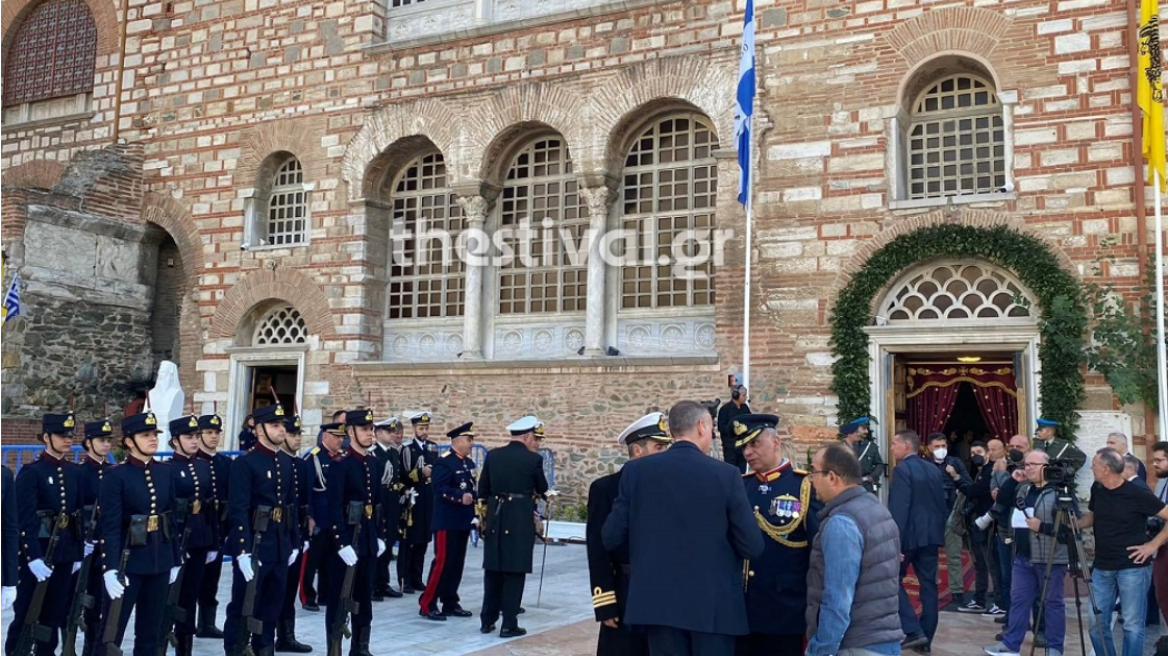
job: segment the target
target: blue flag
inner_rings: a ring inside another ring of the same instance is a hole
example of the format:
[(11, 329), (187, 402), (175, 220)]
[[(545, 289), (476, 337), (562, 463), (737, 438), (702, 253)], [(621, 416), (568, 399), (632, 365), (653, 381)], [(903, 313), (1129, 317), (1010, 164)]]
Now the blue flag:
[(3, 304), (0, 308), (0, 325), (6, 322), (10, 319), (21, 314), (21, 304), (19, 288), (19, 275), (15, 274), (10, 284), (4, 299)]
[(747, 204), (750, 185), (751, 147), (751, 119), (756, 88), (755, 75), (755, 27), (753, 5), (753, 0), (747, 0), (742, 41), (734, 128), (737, 145), (737, 157), (741, 172), (738, 200), (743, 204)]

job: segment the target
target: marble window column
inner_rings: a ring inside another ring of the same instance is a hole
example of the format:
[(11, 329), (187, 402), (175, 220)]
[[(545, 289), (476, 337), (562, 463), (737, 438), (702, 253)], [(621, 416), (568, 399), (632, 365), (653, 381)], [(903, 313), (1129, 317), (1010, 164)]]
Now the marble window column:
[[(482, 320), (482, 305), (485, 292), (484, 283), (484, 271), (488, 268), (485, 260), (489, 253), (488, 246), (475, 240), (467, 242), (467, 252), (463, 336), (463, 348), (461, 360), (478, 360), (483, 358)], [(456, 199), (466, 218), (466, 229), (484, 237), (486, 233), (484, 228), (491, 201), (482, 195), (462, 195)], [(480, 258), (485, 261), (477, 262)]]
[(587, 203), (590, 217), (588, 236), (590, 242), (587, 263), (587, 284), (585, 342), (584, 356), (598, 356), (606, 354), (605, 348), (606, 264), (602, 255), (602, 239), (607, 231), (609, 210), (617, 195), (608, 185), (587, 187), (581, 184), (579, 192)]

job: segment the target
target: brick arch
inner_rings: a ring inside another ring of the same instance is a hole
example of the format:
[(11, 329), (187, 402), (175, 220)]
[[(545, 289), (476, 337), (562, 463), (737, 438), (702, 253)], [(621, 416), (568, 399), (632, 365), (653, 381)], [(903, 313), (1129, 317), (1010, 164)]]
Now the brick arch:
[(218, 305), (212, 318), (210, 333), (212, 339), (226, 338), (234, 339), (239, 326), (258, 305), (275, 300), (280, 300), (289, 303), (301, 313), (311, 333), (319, 335), (325, 339), (335, 337), (335, 328), (328, 300), (320, 286), (313, 280), (296, 269), (279, 267), (274, 270), (262, 269), (251, 272), (229, 289)]
[(3, 176), (3, 186), (11, 188), (36, 189), (49, 190), (56, 186), (60, 181), (67, 168), (65, 164), (54, 160), (39, 159), (26, 162), (17, 166), (5, 170)]
[(723, 91), (735, 87), (737, 61), (712, 62), (697, 58), (672, 57), (659, 59), (628, 67), (601, 83), (595, 96), (591, 99), (589, 128), (594, 136), (590, 140), (592, 152), (582, 153), (594, 166), (614, 174), (620, 171), (629, 131), (644, 123), (647, 113), (670, 103), (690, 106), (706, 116), (710, 121), (721, 144), (728, 144), (733, 132), (735, 97)]
[[(1023, 218), (996, 211), (969, 209), (955, 207), (952, 211), (939, 209), (926, 214), (897, 220), (894, 224), (858, 246), (850, 259), (843, 263), (831, 287), (828, 306), (834, 306), (841, 290), (848, 285), (854, 276), (875, 253), (899, 237), (926, 227), (947, 223), (956, 223), (981, 228), (988, 228), (1004, 226), (1042, 241), (1056, 257), (1062, 269), (1077, 278), (1080, 272), (1065, 251), (1057, 244), (1041, 234), (1028, 230)], [(879, 293), (874, 303), (884, 297)]]
[(385, 171), (376, 167), (386, 150), (410, 137), (425, 137), (442, 152), (449, 171), (457, 178), (460, 170), (462, 136), (459, 115), (445, 103), (434, 99), (424, 99), (386, 106), (367, 116), (361, 129), (350, 141), (346, 147), (341, 166), (341, 174), (348, 187), (348, 198), (352, 200), (367, 197), (369, 189), (376, 183), (371, 181), (369, 174), (380, 175)]
[[(91, 12), (95, 23), (97, 35), (96, 53), (98, 57), (115, 53), (118, 46), (120, 32), (116, 4), (111, 0), (84, 0)], [(0, 28), (3, 32), (2, 48), (5, 57), (15, 33), (15, 28), (23, 18), (43, 0), (5, 0), (0, 7)]]
[(173, 238), (180, 252), (185, 276), (192, 288), (197, 287), (199, 277), (204, 267), (202, 241), (194, 222), (183, 204), (170, 197), (152, 193), (147, 193), (143, 200), (141, 215), (143, 221), (157, 225)]
[(306, 181), (319, 181), (327, 176), (327, 151), (320, 145), (324, 127), (321, 117), (307, 117), (263, 122), (248, 130), (242, 137), (240, 165), (235, 175), (240, 185), (260, 187), (264, 183), (259, 178), (266, 164), (273, 154), (284, 152), (292, 154), (300, 161)]
[(974, 7), (950, 7), (941, 9), (929, 10), (885, 33), (882, 38), (905, 59), (911, 68), (939, 53), (954, 52), (969, 53), (984, 62), (991, 60), (991, 53), (1006, 36), (1013, 26), (1013, 21), (997, 11)]

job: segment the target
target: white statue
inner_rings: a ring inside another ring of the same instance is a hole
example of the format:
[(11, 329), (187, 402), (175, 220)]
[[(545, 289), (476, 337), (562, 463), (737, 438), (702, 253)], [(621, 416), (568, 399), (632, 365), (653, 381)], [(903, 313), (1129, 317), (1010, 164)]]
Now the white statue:
[(166, 451), (170, 437), (168, 426), (169, 421), (180, 417), (184, 411), (185, 395), (179, 383), (177, 365), (170, 361), (163, 361), (160, 365), (154, 388), (149, 391), (148, 396), (149, 410), (155, 414), (161, 434), (160, 439), (160, 450)]

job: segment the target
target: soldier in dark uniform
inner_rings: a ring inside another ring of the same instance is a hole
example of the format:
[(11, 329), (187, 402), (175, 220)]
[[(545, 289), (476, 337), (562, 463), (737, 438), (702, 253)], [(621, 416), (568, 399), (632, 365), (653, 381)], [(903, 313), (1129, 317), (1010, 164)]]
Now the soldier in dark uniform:
[[(609, 552), (604, 547), (601, 535), (601, 530), (618, 495), (621, 470), (593, 481), (589, 488), (586, 539), (592, 598), (596, 620), (601, 623), (596, 656), (649, 656), (648, 635), (622, 624), (628, 589), (629, 555), (627, 547), (615, 552)], [(623, 431), (618, 439), (619, 445), (627, 448), (629, 460), (634, 460), (666, 450), (671, 442), (666, 427), (665, 414), (655, 411), (639, 419)]]
[[(19, 571), (13, 623), (9, 625), (4, 652), (11, 656), (20, 637), (37, 583), (47, 580), (47, 589), (39, 615), (39, 623), (52, 629), (52, 637), (46, 642), (36, 644), (37, 656), (51, 656), (55, 651), (70, 603), (73, 563), (81, 561), (85, 548), (81, 538), (79, 521), (82, 498), (77, 466), (72, 462), (71, 453), (75, 420), (72, 414), (46, 414), (43, 418), (40, 438), (46, 448), (36, 460), (22, 467), (15, 479), (15, 494), (17, 501), (17, 518), (20, 531), (20, 561), (24, 565)], [(46, 554), (45, 550), (56, 525), (59, 538), (54, 554)]]
[(1051, 461), (1066, 461), (1069, 472), (1069, 476), (1073, 478), (1076, 473), (1087, 461), (1086, 455), (1077, 447), (1065, 439), (1057, 436), (1058, 422), (1043, 418), (1039, 418), (1036, 436), (1032, 443), (1032, 449), (1047, 453)]
[(414, 432), (414, 439), (404, 445), (402, 451), (403, 471), (407, 472), (405, 481), (409, 495), (405, 539), (399, 558), (405, 561), (406, 581), (402, 592), (411, 594), (424, 588), (423, 576), (426, 553), (432, 536), (432, 519), (434, 504), (431, 479), (433, 462), (437, 457), (437, 444), (427, 439), (432, 415), (425, 412), (413, 415), (410, 419)]
[[(295, 464), (280, 448), (285, 438), (284, 427), (285, 414), (279, 403), (258, 408), (254, 413), (256, 446), (232, 463), (228, 515), (230, 530), (224, 548), (234, 561), (232, 591), (226, 614), (224, 648), (228, 656), (242, 652), (241, 637), (248, 640), (246, 627), (240, 633), (244, 602), (249, 580), (256, 577), (254, 617), (263, 623), (262, 633), (249, 637), (256, 656), (271, 656), (274, 652), (274, 631), (280, 615), (289, 565), (299, 553), (300, 541), (294, 520), (296, 497), (294, 476)], [(257, 526), (267, 522), (257, 553), (253, 553)]]
[[(473, 422), (468, 422), (446, 433), (451, 440), (451, 448), (435, 461), (433, 468), (433, 485), (435, 504), (433, 523), (435, 552), (426, 588), (419, 600), (420, 609), (419, 614), (431, 620), (445, 621), (447, 616), (471, 617), (472, 613), (461, 607), (458, 591), (463, 575), (467, 549), (475, 513), (475, 464), (470, 455), (473, 449), (475, 436)], [(440, 611), (437, 605), (439, 601), (442, 607)]]
[[(156, 417), (150, 412), (127, 416), (122, 422), (123, 444), (128, 451), (125, 463), (111, 468), (103, 477), (99, 498), (103, 554), (103, 577), (107, 595), (103, 613), (103, 624), (109, 624), (111, 601), (125, 596), (117, 621), (116, 645), (121, 646), (132, 610), (135, 617), (133, 656), (157, 656), (161, 646), (162, 615), (166, 607), (168, 586), (176, 580), (181, 562), (179, 539), (174, 521), (176, 502), (176, 475), (174, 465), (153, 459), (159, 444), (159, 431)], [(123, 557), (127, 553), (125, 571), (119, 571)], [(101, 648), (92, 656), (101, 656)]]
[(732, 431), (751, 471), (743, 477), (746, 493), (765, 544), (762, 556), (746, 562), (746, 597), (750, 634), (739, 638), (736, 653), (740, 656), (801, 656), (804, 652), (806, 592), (812, 540), (818, 527), (817, 514), (823, 506), (815, 501), (810, 478), (785, 456), (782, 443), (777, 433), (778, 415), (750, 414), (736, 417), (732, 424)]
[(875, 494), (881, 486), (881, 480), (885, 472), (886, 466), (881, 456), (879, 447), (871, 437), (869, 426), (871, 419), (867, 417), (861, 417), (842, 426), (840, 430), (842, 439), (850, 446), (860, 462), (862, 478), (861, 482), (867, 491)]
[(525, 416), (507, 427), (513, 440), (507, 445), (490, 451), (485, 459), (480, 476), (478, 494), (480, 510), (485, 516), (482, 527), (483, 544), (484, 591), (480, 632), (493, 633), (501, 612), (502, 624), (499, 636), (505, 638), (526, 635), (526, 630), (519, 627), (517, 622), (526, 576), (533, 568), (533, 548), (536, 532), (534, 517), (537, 499), (544, 497), (548, 490), (542, 458), (537, 452), (544, 435), (544, 425), (535, 416)]
[(296, 491), (295, 510), (295, 519), (301, 541), (301, 552), (289, 566), (278, 627), (275, 652), (308, 653), (312, 651), (312, 647), (298, 641), (295, 632), (295, 623), (296, 617), (295, 602), (299, 592), (304, 565), (309, 552), (308, 527), (309, 514), (308, 507), (309, 474), (309, 462), (299, 457), (302, 435), (302, 423), (298, 413), (289, 416), (285, 422), (285, 439), (280, 449), (290, 457), (294, 467), (294, 487)]
[[(381, 470), (377, 458), (368, 453), (374, 441), (372, 412), (368, 410), (346, 410), (345, 430), (349, 439), (348, 455), (330, 465), (328, 473), (328, 518), (324, 528), (331, 534), (338, 551), (327, 559), (331, 583), (326, 606), (326, 635), (331, 635), (340, 608), (342, 584), (347, 567), (356, 567), (350, 598), (357, 604), (357, 612), (351, 617), (353, 638), (350, 647), (350, 656), (371, 656), (369, 651), (372, 610), (371, 604), (377, 558), (387, 549), (383, 530), (376, 517), (376, 507), (379, 502)], [(355, 542), (354, 532), (358, 525), (361, 530)]]
[(197, 457), (201, 441), (198, 416), (188, 415), (170, 421), (168, 425), (173, 456), (170, 462), (173, 471), (176, 501), (175, 520), (178, 541), (183, 552), (183, 578), (179, 595), (179, 607), (186, 611), (184, 620), (173, 627), (177, 643), (175, 656), (191, 656), (196, 623), (195, 611), (208, 557), (212, 551), (218, 549), (212, 524), (218, 519), (209, 515), (211, 495), (211, 463)]
[[(98, 637), (96, 632), (101, 622), (101, 604), (103, 589), (101, 561), (100, 530), (98, 525), (100, 510), (95, 515), (101, 483), (105, 472), (110, 465), (108, 457), (111, 448), (112, 426), (108, 419), (90, 422), (84, 425), (83, 445), (85, 456), (80, 464), (79, 477), (82, 493), (80, 520), (83, 533), (87, 533), (88, 544), (85, 550), (94, 549), (85, 592), (95, 601), (84, 609), (82, 615), (86, 629), (84, 637), (82, 654), (90, 654)], [(87, 525), (93, 518), (93, 526)]]
[(329, 466), (345, 456), (341, 448), (344, 437), (344, 424), (335, 422), (322, 425), (320, 433), (320, 444), (311, 449), (304, 459), (308, 463), (309, 485), (310, 546), (306, 560), (302, 581), (301, 602), (304, 609), (311, 612), (320, 612), (318, 601), (329, 593), (329, 575), (330, 567), (324, 565), (328, 558), (337, 552), (330, 533), (326, 528), (329, 518), (327, 486)]
[(223, 639), (223, 633), (216, 626), (217, 599), (223, 560), (223, 543), (229, 531), (227, 517), (231, 458), (218, 452), (223, 426), (222, 418), (216, 414), (199, 416), (200, 442), (197, 457), (210, 465), (210, 486), (208, 507), (204, 510), (213, 538), (213, 545), (207, 556), (207, 562), (200, 583), (196, 637), (202, 638)]
[(377, 457), (382, 467), (382, 474), (380, 483), (381, 493), (381, 501), (379, 521), (383, 522), (388, 547), (378, 559), (376, 568), (373, 601), (383, 601), (385, 597), (398, 598), (403, 596), (402, 592), (392, 587), (390, 572), (390, 565), (393, 558), (393, 545), (401, 539), (401, 526), (404, 490), (405, 486), (401, 479), (403, 472), (400, 449), (402, 430), (401, 421), (396, 417), (392, 417), (375, 425), (375, 443), (370, 452)]

